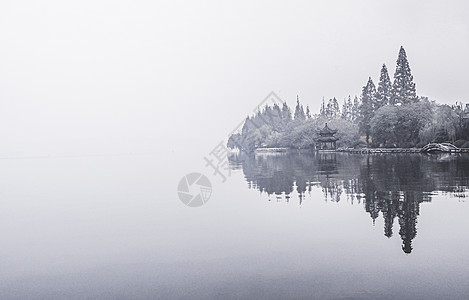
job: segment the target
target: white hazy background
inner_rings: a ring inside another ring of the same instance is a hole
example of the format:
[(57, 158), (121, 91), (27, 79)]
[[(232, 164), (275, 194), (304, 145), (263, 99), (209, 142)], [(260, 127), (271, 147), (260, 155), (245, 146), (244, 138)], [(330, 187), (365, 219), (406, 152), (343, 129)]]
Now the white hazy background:
[(419, 94), (443, 103), (468, 102), (469, 1), (188, 1), (4, 1), (0, 5), (0, 157), (8, 157), (127, 153), (132, 152), (175, 151), (182, 155), (188, 150), (178, 150), (182, 146), (199, 151), (197, 157), (207, 153), (233, 130), (269, 92), (273, 91), (293, 106), (296, 96), (316, 114), (322, 99), (335, 97), (342, 103), (344, 97), (358, 95), (370, 75), (377, 84), (381, 65), (386, 62), (391, 77), (394, 73), (399, 46), (405, 46)]

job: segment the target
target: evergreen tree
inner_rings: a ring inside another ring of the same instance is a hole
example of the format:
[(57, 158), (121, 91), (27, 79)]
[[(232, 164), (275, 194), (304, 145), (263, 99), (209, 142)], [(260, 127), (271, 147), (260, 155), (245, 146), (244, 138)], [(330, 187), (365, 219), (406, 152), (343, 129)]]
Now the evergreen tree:
[(242, 136), (246, 136), (252, 129), (253, 131), (252, 125), (252, 121), (249, 116), (247, 116), (243, 125), (242, 130), (241, 132)]
[(297, 95), (297, 104), (295, 108), (294, 118), (295, 120), (299, 120), (301, 121), (306, 119), (305, 113), (302, 105), (300, 105), (299, 98)]
[(264, 108), (264, 109), (260, 115), (261, 120), (262, 118), (263, 123), (270, 126), (271, 124), (272, 126), (274, 121), (273, 118), (273, 109), (269, 106), (266, 104)]
[(348, 112), (348, 116), (347, 120), (352, 121), (353, 121), (353, 117), (352, 119), (353, 113), (353, 104), (350, 96), (349, 94), (347, 101)]
[(352, 112), (353, 106), (350, 95), (349, 94), (347, 101), (345, 98), (344, 101), (342, 111), (342, 119), (349, 121), (352, 121)]
[(334, 97), (332, 100), (332, 116), (333, 118), (337, 118), (340, 117), (340, 106), (336, 98)]
[(320, 115), (323, 117), (327, 116), (326, 115), (326, 109), (324, 97), (323, 97), (321, 106), (320, 111)]
[(356, 123), (354, 124), (358, 123), (360, 112), (360, 104), (359, 100), (357, 96), (355, 96), (354, 99), (352, 109), (352, 122)]
[(345, 120), (347, 120), (347, 111), (348, 111), (346, 99), (345, 98), (342, 106), (342, 113), (341, 118)]
[(272, 113), (272, 123), (275, 129), (278, 130), (282, 127), (283, 127), (282, 120), (282, 113), (280, 107), (275, 103), (271, 111)]
[(387, 68), (385, 64), (383, 64), (380, 74), (380, 80), (378, 84), (377, 93), (376, 98), (377, 96), (377, 105), (376, 109), (390, 103), (392, 87)]
[(328, 103), (325, 110), (325, 115), (328, 119), (332, 118), (333, 112), (333, 110), (332, 99), (329, 99)]
[(311, 113), (308, 105), (306, 108), (306, 117), (307, 119), (311, 119), (312, 115), (311, 117)]
[(291, 111), (286, 102), (284, 102), (282, 108), (282, 113), (281, 111), (282, 116), (282, 120), (284, 124), (288, 124), (292, 119)]
[(336, 98), (335, 97), (331, 99), (329, 99), (329, 100), (325, 110), (325, 117), (329, 118), (330, 119), (335, 119), (340, 117), (341, 116), (340, 111), (340, 107), (338, 102)]
[(403, 47), (401, 46), (398, 57), (397, 62), (396, 70), (394, 76), (394, 82), (392, 87), (391, 98), (391, 104), (396, 105), (403, 105), (417, 102), (418, 98), (416, 94), (416, 88), (413, 79), (407, 58), (406, 53)]
[(361, 104), (359, 108), (360, 114), (359, 128), (361, 133), (366, 135), (366, 140), (368, 146), (369, 144), (369, 138), (371, 133), (371, 129), (370, 122), (374, 115), (375, 108), (376, 102), (376, 88), (370, 76), (366, 86), (363, 87), (361, 97)]

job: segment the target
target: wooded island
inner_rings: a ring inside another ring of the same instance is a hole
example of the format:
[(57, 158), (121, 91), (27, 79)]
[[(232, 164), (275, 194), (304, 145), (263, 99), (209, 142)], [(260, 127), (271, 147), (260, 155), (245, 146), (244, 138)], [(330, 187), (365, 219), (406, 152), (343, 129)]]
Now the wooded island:
[[(460, 148), (469, 148), (469, 104), (456, 103), (452, 105), (440, 104), (426, 97), (418, 96), (405, 50), (401, 47), (399, 53), (393, 82), (391, 82), (386, 65), (382, 65), (378, 86), (369, 78), (360, 95), (352, 100), (351, 96), (344, 100), (341, 108), (336, 98), (330, 99), (327, 103), (323, 100), (318, 114), (311, 115), (309, 106), (304, 107), (297, 96), (296, 106), (294, 111), (284, 102), (281, 108), (277, 103), (272, 106), (267, 105), (255, 115), (247, 117), (241, 131), (230, 136), (227, 146), (249, 152), (259, 148), (324, 149), (326, 140), (341, 148), (358, 148), (362, 147), (381, 148), (420, 148), (431, 143), (450, 143)], [(321, 136), (321, 130), (334, 130), (334, 137)]]

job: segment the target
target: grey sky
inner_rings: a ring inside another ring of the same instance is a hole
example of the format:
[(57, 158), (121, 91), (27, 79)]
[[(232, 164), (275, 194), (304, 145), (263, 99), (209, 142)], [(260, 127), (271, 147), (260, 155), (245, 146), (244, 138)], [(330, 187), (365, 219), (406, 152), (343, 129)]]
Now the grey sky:
[(381, 65), (386, 63), (392, 77), (400, 45), (405, 46), (419, 95), (424, 95), (443, 103), (467, 102), (469, 36), (468, 1), (370, 1), (159, 1), (2, 1), (0, 5), (0, 126), (1, 154), (28, 153), (44, 148), (44, 152), (52, 153), (63, 144), (81, 141), (87, 145), (104, 140), (126, 145), (133, 139), (161, 141), (166, 138), (174, 142), (187, 138), (215, 141), (224, 137), (272, 90), (293, 106), (296, 95), (316, 113), (323, 95), (326, 99), (336, 96), (341, 104), (345, 96), (358, 94), (370, 75), (377, 82)]

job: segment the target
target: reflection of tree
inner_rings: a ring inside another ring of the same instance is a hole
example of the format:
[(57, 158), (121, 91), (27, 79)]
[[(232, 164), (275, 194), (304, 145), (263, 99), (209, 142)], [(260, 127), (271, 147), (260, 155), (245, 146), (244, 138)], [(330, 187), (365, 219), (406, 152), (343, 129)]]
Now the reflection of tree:
[(421, 202), (431, 202), (431, 192), (440, 191), (456, 197), (463, 197), (467, 195), (469, 183), (469, 156), (428, 156), (412, 154), (386, 155), (357, 155), (342, 153), (319, 153), (317, 154), (295, 154), (230, 157), (230, 161), (233, 166), (242, 166), (243, 171), (250, 188), (257, 189), (270, 195), (276, 195), (278, 200), (284, 196), (288, 202), (295, 188), (301, 204), (307, 191), (311, 191), (312, 187), (317, 187), (321, 189), (326, 201), (340, 202), (341, 197), (346, 197), (349, 202), (353, 204), (355, 200), (363, 203), (365, 209), (374, 222), (381, 214), (384, 221), (384, 236), (389, 237), (393, 236), (393, 228), (394, 222), (397, 216), (399, 227), (399, 234), (403, 242), (402, 248), (405, 253), (412, 253), (412, 241), (417, 235), (417, 219)]
[(405, 253), (410, 253), (412, 250), (412, 239), (415, 238), (417, 229), (416, 230), (417, 217), (419, 213), (419, 200), (415, 198), (415, 193), (409, 192), (404, 192), (404, 201), (401, 202), (399, 206), (398, 212), (400, 229), (399, 233), (403, 242), (402, 248)]

